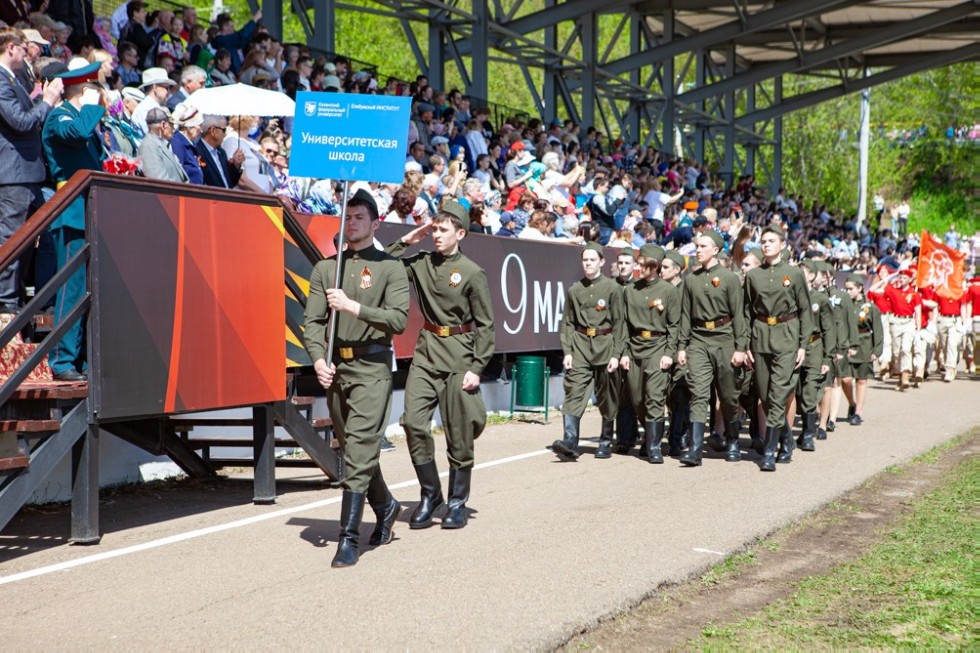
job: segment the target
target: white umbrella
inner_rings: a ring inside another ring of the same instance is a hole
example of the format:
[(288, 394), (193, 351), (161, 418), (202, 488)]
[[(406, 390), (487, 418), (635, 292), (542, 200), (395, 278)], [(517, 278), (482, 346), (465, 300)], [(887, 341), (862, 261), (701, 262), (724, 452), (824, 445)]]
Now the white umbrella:
[(224, 116), (247, 115), (266, 117), (293, 116), (295, 111), (295, 102), (282, 92), (267, 90), (241, 83), (237, 84), (198, 89), (186, 100), (204, 114)]

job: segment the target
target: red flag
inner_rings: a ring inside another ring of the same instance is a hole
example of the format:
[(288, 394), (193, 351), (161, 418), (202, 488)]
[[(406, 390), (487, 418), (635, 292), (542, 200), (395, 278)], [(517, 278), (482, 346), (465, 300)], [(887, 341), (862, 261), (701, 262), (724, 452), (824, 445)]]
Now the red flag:
[(936, 293), (942, 297), (953, 300), (959, 299), (964, 293), (964, 262), (966, 255), (935, 240), (926, 230), (921, 232), (917, 282), (919, 288), (931, 287), (935, 289)]

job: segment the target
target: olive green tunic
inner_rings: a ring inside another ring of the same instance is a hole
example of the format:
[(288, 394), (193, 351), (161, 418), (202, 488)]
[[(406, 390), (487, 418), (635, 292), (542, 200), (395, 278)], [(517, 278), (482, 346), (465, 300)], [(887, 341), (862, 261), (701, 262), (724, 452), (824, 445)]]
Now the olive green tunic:
[[(337, 372), (333, 383), (327, 392), (327, 403), (335, 431), (342, 445), (346, 472), (342, 485), (351, 492), (365, 492), (377, 468), (381, 437), (389, 420), (392, 388), (392, 334), (403, 332), (406, 326), (409, 303), (408, 283), (403, 264), (371, 246), (363, 250), (344, 254), (341, 287), (347, 296), (361, 304), (358, 318), (342, 311), (337, 314), (336, 350), (333, 359)], [(330, 311), (325, 291), (334, 287), (336, 257), (317, 263), (311, 276), (309, 295), (306, 308), (304, 338), (307, 351), (313, 361), (325, 358)], [(345, 359), (338, 354), (340, 347), (362, 347), (369, 345), (383, 345), (388, 351)]]
[(660, 361), (663, 356), (676, 357), (678, 334), (680, 323), (680, 293), (678, 289), (658, 278), (651, 281), (641, 280), (624, 289), (625, 320), (628, 334), (628, 355), (630, 359), (630, 368), (627, 375), (634, 411), (645, 421), (664, 421), (664, 410), (672, 369), (661, 370)]
[[(467, 371), (480, 376), (493, 354), (495, 337), (491, 297), (485, 271), (459, 251), (447, 257), (435, 252), (423, 251), (402, 259), (414, 288), (424, 320), (432, 325), (449, 327), (473, 325), (473, 331), (443, 337), (424, 329), (420, 331), (406, 383), (405, 408), (402, 423), (405, 429), (413, 464), (421, 465), (434, 460), (435, 449), (430, 427), (433, 414), (438, 405), (446, 434), (448, 459), (452, 468), (467, 469), (474, 465), (474, 441), (482, 432), (486, 423), (486, 411), (480, 389), (462, 391), (463, 377)], [(387, 251), (400, 255), (408, 246), (397, 240)]]
[[(620, 359), (626, 349), (625, 324), (623, 318), (623, 289), (613, 280), (602, 275), (593, 280), (584, 278), (571, 285), (566, 294), (560, 336), (563, 353), (572, 357), (572, 368), (565, 371), (563, 413), (579, 417), (583, 415), (588, 402), (590, 386), (594, 384), (597, 403), (603, 419), (612, 420), (617, 412), (615, 385), (616, 378), (605, 370), (611, 359)], [(577, 329), (595, 329), (596, 335), (581, 334)], [(610, 330), (609, 334), (597, 335), (604, 330)]]
[(848, 350), (853, 342), (857, 339), (856, 323), (852, 318), (853, 302), (846, 292), (836, 287), (831, 287), (829, 295), (829, 299), (834, 311), (835, 322), (837, 326), (836, 333), (836, 343), (837, 347), (834, 353), (832, 373), (837, 378), (844, 378), (850, 376), (850, 366), (848, 362)]
[[(735, 369), (730, 362), (735, 351), (744, 351), (747, 343), (747, 329), (742, 305), (743, 295), (739, 276), (716, 263), (711, 269), (699, 268), (684, 280), (678, 350), (687, 352), (687, 383), (691, 393), (690, 420), (694, 423), (706, 423), (708, 418), (711, 386), (715, 384), (726, 424), (735, 419), (738, 403)], [(731, 318), (730, 322), (723, 325), (704, 324), (718, 321), (724, 318)]]
[(857, 379), (873, 378), (872, 355), (879, 358), (883, 352), (883, 339), (884, 333), (880, 312), (873, 302), (866, 301), (854, 302), (851, 311), (851, 320), (857, 337), (850, 344), (851, 349), (856, 353), (848, 358), (851, 369), (850, 375)]
[(810, 307), (813, 324), (813, 330), (808, 340), (805, 359), (801, 368), (797, 391), (801, 411), (805, 414), (816, 411), (821, 391), (830, 372), (826, 375), (820, 372), (823, 365), (832, 370), (833, 357), (837, 347), (836, 342), (837, 327), (833, 307), (826, 292), (822, 290), (813, 290), (809, 294), (812, 303)]
[[(766, 263), (748, 272), (745, 278), (745, 318), (751, 321), (751, 350), (755, 361), (754, 368), (759, 397), (766, 407), (768, 424), (776, 426), (783, 424), (786, 417), (786, 401), (796, 385), (795, 375), (797, 350), (805, 349), (813, 332), (813, 322), (811, 304), (805, 278), (802, 271), (781, 261), (771, 264)], [(795, 314), (792, 319), (779, 320)], [(769, 323), (765, 318), (776, 318)]]

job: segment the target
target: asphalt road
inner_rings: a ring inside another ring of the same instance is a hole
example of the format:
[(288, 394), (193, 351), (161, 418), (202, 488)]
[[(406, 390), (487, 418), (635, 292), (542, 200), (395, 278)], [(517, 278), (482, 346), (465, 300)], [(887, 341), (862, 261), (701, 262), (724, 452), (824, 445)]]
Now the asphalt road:
[[(280, 484), (281, 496), (275, 506), (252, 506), (249, 483), (235, 481), (102, 496), (104, 538), (97, 547), (72, 547), (63, 543), (68, 529), (65, 509), (19, 515), (0, 536), (0, 620), (5, 650), (252, 650), (286, 646), (295, 650), (495, 650), (551, 648), (606, 616), (630, 607), (665, 583), (685, 580), (751, 541), (795, 520), (888, 467), (900, 463), (978, 425), (978, 378), (948, 384), (932, 381), (904, 394), (872, 381), (862, 427), (841, 426), (813, 453), (797, 452), (792, 463), (769, 475), (758, 471), (754, 454), (738, 465), (711, 458), (700, 468), (684, 468), (672, 459), (657, 467), (631, 456), (602, 461), (585, 454), (578, 463), (559, 463), (544, 447), (559, 435), (560, 423), (491, 426), (478, 442), (469, 527), (459, 531), (409, 530), (405, 521), (419, 495), (405, 445), (381, 457), (385, 475), (406, 508), (391, 545), (375, 548), (366, 545), (374, 515), (364, 516), (361, 563), (350, 569), (330, 569), (338, 532), (340, 490), (325, 488), (310, 472), (283, 473), (300, 481)], [(583, 421), (585, 435), (597, 435), (600, 419), (593, 410)]]

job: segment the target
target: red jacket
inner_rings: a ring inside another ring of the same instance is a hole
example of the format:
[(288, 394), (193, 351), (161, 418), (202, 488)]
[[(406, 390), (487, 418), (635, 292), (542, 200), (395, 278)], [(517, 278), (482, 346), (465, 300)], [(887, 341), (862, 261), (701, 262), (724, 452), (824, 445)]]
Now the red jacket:
[(890, 306), (890, 312), (899, 317), (913, 317), (916, 307), (921, 305), (921, 296), (911, 286), (903, 290), (891, 284), (885, 286), (884, 295)]

